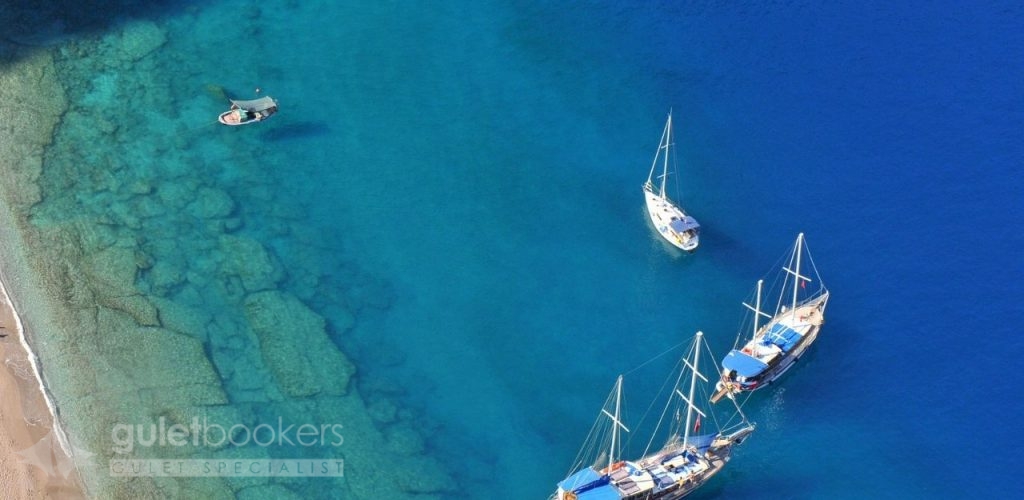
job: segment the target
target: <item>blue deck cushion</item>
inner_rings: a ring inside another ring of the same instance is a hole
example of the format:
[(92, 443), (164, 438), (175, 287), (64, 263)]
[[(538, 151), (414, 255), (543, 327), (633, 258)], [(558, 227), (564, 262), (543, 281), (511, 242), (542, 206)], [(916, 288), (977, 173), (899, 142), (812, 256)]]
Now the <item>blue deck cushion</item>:
[(728, 371), (735, 371), (737, 375), (744, 377), (753, 377), (763, 372), (768, 367), (765, 363), (738, 350), (732, 350), (722, 361), (723, 368)]
[(667, 474), (661, 474), (655, 478), (658, 487), (663, 489), (671, 486), (676, 482)]
[(692, 217), (687, 216), (682, 219), (677, 219), (670, 222), (670, 226), (674, 231), (679, 232), (684, 232), (688, 230), (695, 229), (700, 227), (698, 222)]
[(765, 338), (779, 347), (785, 352), (789, 352), (802, 337), (800, 334), (787, 326), (782, 324), (775, 324)]
[(610, 485), (605, 485), (598, 488), (593, 489), (577, 495), (577, 500), (621, 500), (622, 496), (618, 492), (614, 486)]

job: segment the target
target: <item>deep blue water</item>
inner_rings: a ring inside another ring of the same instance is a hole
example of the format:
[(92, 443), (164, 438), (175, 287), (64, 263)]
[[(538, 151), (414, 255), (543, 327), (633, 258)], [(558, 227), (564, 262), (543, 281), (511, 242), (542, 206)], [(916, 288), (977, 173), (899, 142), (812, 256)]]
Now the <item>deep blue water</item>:
[[(1020, 404), (1012, 397), (1012, 367), (1024, 344), (1011, 329), (1020, 278), (1020, 176), (1022, 115), (1021, 8), (1011, 5), (966, 9), (943, 6), (865, 5), (648, 6), (595, 2), (569, 8), (534, 4), (328, 6), (315, 17), (288, 18), (265, 28), (259, 83), (283, 101), (283, 114), (264, 133), (304, 127), (324, 132), (279, 140), (295, 158), (291, 188), (308, 202), (309, 223), (394, 291), (389, 312), (362, 321), (352, 344), (366, 379), (392, 378), (406, 389), (405, 399), (436, 426), (430, 446), (458, 469), (471, 490), (509, 498), (541, 497), (570, 463), (613, 378), (698, 329), (706, 330), (719, 353), (731, 343), (741, 312), (738, 302), (799, 232), (804, 230), (833, 298), (827, 326), (812, 355), (779, 389), (750, 400), (751, 416), (763, 426), (705, 495), (730, 497), (953, 496), (1021, 491), (1012, 478)], [(706, 225), (702, 248), (693, 257), (677, 258), (645, 226), (639, 188), (668, 107), (676, 109), (685, 205)], [(224, 85), (244, 88), (251, 80), (238, 78)]]
[[(1018, 480), (1020, 415), (1014, 373), (1024, 347), (1013, 321), (1021, 315), (1022, 136), (1024, 128), (1024, 9), (1010, 1), (973, 5), (878, 3), (677, 4), (595, 1), (568, 6), (529, 2), (374, 2), (366, 5), (263, 3), (246, 45), (222, 31), (241, 4), (222, 2), (194, 14), (205, 30), (171, 40), (167, 48), (240, 70), (185, 76), (195, 89), (210, 81), (244, 95), (256, 84), (281, 101), (281, 113), (259, 127), (209, 132), (209, 140), (260, 141), (289, 156), (287, 164), (250, 163), (293, 201), (294, 225), (321, 237), (318, 249), (298, 248), (284, 236), (268, 242), (286, 267), (317, 266), (343, 287), (355, 268), (386, 307), (360, 314), (355, 331), (335, 340), (357, 360), (363, 389), (397, 384), (401, 403), (418, 413), (431, 451), (453, 468), (471, 498), (543, 498), (567, 470), (615, 377), (701, 329), (720, 355), (732, 344), (749, 290), (803, 230), (832, 297), (826, 326), (810, 355), (775, 388), (756, 394), (746, 407), (760, 429), (698, 498), (1003, 497), (1023, 492)], [(701, 248), (692, 256), (675, 255), (647, 227), (640, 190), (669, 107), (675, 110), (682, 204), (704, 224)], [(626, 384), (633, 415), (640, 414), (662, 374)], [(279, 208), (247, 206), (248, 228), (259, 234), (260, 211)], [(328, 301), (312, 302), (322, 315), (337, 314)]]

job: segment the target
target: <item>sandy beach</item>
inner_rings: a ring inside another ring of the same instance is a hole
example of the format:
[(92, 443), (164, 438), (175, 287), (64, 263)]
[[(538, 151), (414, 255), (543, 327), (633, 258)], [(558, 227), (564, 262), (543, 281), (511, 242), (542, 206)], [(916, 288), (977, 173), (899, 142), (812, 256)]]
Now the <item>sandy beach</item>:
[(77, 472), (72, 466), (74, 460), (65, 453), (54, 434), (54, 421), (41, 390), (41, 385), (24, 343), (24, 329), (11, 302), (5, 286), (0, 282), (0, 351), (4, 362), (0, 374), (0, 394), (4, 395), (0, 403), (0, 497), (8, 499), (29, 499), (42, 498), (69, 499), (84, 498)]

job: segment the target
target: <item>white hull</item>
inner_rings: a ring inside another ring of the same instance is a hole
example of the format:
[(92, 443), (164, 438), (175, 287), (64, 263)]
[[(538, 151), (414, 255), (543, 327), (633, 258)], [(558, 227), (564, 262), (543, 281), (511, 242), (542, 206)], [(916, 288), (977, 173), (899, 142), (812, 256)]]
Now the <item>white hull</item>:
[(647, 212), (654, 227), (664, 239), (677, 248), (689, 252), (695, 251), (699, 244), (699, 234), (694, 230), (680, 232), (674, 231), (670, 225), (673, 220), (681, 220), (686, 217), (685, 213), (668, 199), (653, 193), (649, 185), (645, 185), (644, 189)]

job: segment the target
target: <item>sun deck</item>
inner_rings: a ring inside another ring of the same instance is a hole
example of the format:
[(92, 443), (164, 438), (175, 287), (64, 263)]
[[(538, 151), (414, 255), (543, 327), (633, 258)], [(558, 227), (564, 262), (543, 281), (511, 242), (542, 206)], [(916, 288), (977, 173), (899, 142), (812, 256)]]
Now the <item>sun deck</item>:
[[(781, 313), (771, 322), (764, 326), (760, 333), (748, 342), (743, 351), (748, 353), (768, 362), (777, 355), (791, 352), (796, 345), (810, 332), (812, 328), (820, 326), (823, 322), (823, 316), (816, 300), (814, 303), (798, 306), (795, 312), (789, 311)], [(752, 352), (747, 352), (748, 348)]]
[(683, 211), (668, 200), (664, 199), (645, 189), (645, 194), (647, 209), (652, 222), (660, 234), (673, 245), (684, 250), (693, 250), (699, 245), (699, 224), (693, 217), (686, 215)]
[(606, 476), (591, 469), (582, 470), (558, 485), (563, 491), (574, 491), (577, 500), (616, 500), (646, 493), (651, 493), (669, 498), (680, 498), (670, 493), (677, 490), (681, 493), (696, 487), (724, 466), (728, 454), (722, 455), (710, 453), (704, 458), (690, 450), (680, 450), (644, 463), (625, 462)]

